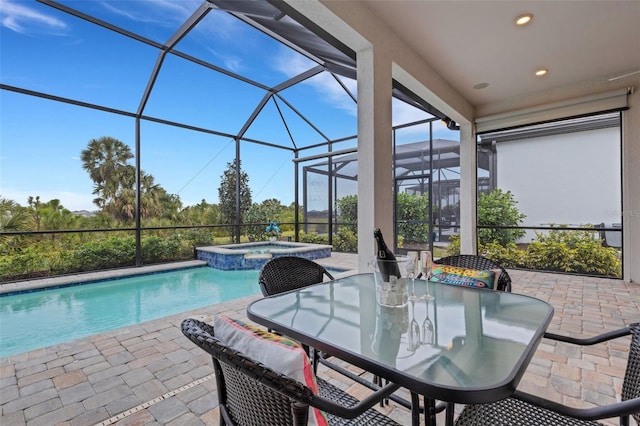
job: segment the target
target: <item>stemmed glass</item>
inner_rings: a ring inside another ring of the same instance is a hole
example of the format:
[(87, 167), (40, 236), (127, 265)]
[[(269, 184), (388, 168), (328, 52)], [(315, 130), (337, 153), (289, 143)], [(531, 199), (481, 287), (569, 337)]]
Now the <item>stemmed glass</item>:
[(421, 344), (420, 325), (415, 319), (415, 303), (415, 299), (411, 300), (412, 312), (412, 318), (409, 327), (409, 343), (407, 349), (408, 351), (415, 352)]
[(432, 322), (429, 316), (429, 299), (423, 298), (425, 300), (426, 310), (426, 317), (422, 325), (422, 336), (421, 341), (423, 345), (432, 344), (434, 343), (434, 332), (433, 334), (434, 327)]
[(407, 272), (412, 283), (412, 293), (408, 300), (414, 301), (419, 299), (415, 294), (415, 281), (418, 263), (418, 252), (407, 252)]
[(420, 266), (424, 277), (426, 281), (426, 292), (421, 298), (428, 301), (434, 298), (429, 292), (429, 282), (431, 277), (432, 269), (432, 255), (430, 251), (420, 251)]

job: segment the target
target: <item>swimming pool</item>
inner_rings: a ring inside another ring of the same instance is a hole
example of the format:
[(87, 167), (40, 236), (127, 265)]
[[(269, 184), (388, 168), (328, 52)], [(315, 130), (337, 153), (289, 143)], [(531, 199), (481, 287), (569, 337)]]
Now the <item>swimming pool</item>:
[(58, 288), (3, 295), (0, 299), (0, 358), (130, 325), (260, 293), (258, 282), (259, 270), (223, 271), (204, 266), (200, 267), (95, 282)]

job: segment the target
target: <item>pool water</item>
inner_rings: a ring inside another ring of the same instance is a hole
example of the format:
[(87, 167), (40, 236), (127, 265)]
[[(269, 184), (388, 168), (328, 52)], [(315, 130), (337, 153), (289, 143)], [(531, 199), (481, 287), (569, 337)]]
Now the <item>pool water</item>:
[(207, 267), (192, 268), (90, 283), (54, 289), (7, 295), (0, 298), (0, 358), (155, 319), (259, 293), (258, 270), (222, 271)]

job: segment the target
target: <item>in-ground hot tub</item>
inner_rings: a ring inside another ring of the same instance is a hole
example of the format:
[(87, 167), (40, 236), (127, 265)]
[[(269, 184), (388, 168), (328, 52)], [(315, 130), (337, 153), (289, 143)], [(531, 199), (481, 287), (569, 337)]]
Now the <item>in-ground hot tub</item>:
[(290, 242), (281, 242), (259, 242), (200, 247), (195, 248), (196, 259), (201, 260), (205, 260), (213, 268), (224, 270), (237, 270), (260, 269), (269, 260), (274, 257), (287, 256), (294, 256), (303, 257), (312, 260), (330, 257), (332, 246), (315, 244)]

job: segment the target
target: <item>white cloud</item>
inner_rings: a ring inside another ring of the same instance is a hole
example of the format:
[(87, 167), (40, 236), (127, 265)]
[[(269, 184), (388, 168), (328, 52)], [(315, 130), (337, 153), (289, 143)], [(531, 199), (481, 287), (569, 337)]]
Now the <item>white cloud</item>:
[[(301, 84), (311, 84), (317, 91), (323, 95), (321, 99), (335, 107), (346, 111), (352, 115), (357, 117), (357, 106), (351, 98), (329, 73), (324, 73), (305, 81)], [(276, 70), (291, 78), (304, 72), (316, 65), (316, 63), (297, 53), (283, 47), (280, 54), (275, 59), (274, 66)], [(397, 125), (431, 118), (432, 116), (419, 109), (413, 107), (402, 101), (394, 100), (392, 105), (393, 111), (393, 124)], [(352, 94), (357, 97), (357, 84), (356, 80), (344, 77), (339, 77)], [(415, 133), (424, 133), (424, 128), (416, 128)], [(412, 129), (406, 129), (404, 134), (411, 133)]]
[(167, 0), (138, 0), (134, 2), (121, 1), (123, 2), (101, 2), (100, 5), (110, 12), (138, 23), (142, 22), (158, 24), (164, 26), (172, 26), (171, 23), (178, 23), (182, 24), (197, 8), (201, 3), (197, 1), (182, 1), (178, 2)]
[[(394, 126), (431, 118), (431, 115), (404, 102), (394, 99), (392, 106), (392, 110), (393, 124)], [(413, 130), (417, 133), (424, 133), (424, 128), (420, 126), (414, 126)], [(402, 131), (406, 134), (412, 132), (412, 128), (407, 128)]]
[(223, 10), (215, 9), (215, 8), (208, 13), (207, 17), (196, 26), (194, 30), (208, 37), (213, 37), (227, 41), (230, 44), (240, 48), (245, 44), (247, 35), (247, 29), (246, 24), (236, 18)]
[(44, 29), (53, 33), (57, 33), (67, 28), (67, 26), (63, 21), (39, 12), (35, 9), (27, 6), (23, 3), (19, 4), (15, 2), (7, 0), (0, 0), (0, 24), (5, 27), (20, 34), (27, 34), (35, 25), (40, 30)]
[(242, 59), (236, 56), (223, 56), (221, 55), (224, 65), (227, 69), (234, 72), (239, 73), (242, 69), (243, 62)]
[[(357, 116), (357, 107), (355, 103), (351, 98), (338, 83), (329, 73), (323, 73), (300, 83), (310, 85), (318, 92), (323, 95), (321, 99), (332, 106), (346, 111), (354, 116)], [(290, 78), (298, 75), (308, 70), (318, 64), (311, 60), (293, 51), (283, 47), (280, 52), (276, 57), (273, 65), (275, 69)], [(356, 81), (344, 77), (342, 80), (352, 93), (356, 94)]]

